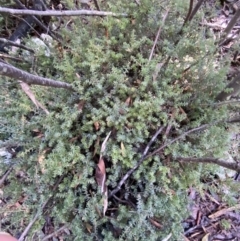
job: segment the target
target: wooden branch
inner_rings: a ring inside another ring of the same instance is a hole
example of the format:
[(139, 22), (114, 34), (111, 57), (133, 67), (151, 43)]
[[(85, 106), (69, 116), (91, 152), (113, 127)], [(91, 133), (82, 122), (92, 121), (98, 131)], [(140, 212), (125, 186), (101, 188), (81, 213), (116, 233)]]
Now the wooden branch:
[(229, 169), (233, 170), (237, 172), (240, 172), (240, 161), (239, 163), (235, 162), (231, 162), (225, 161), (221, 159), (210, 157), (201, 158), (185, 157), (177, 157), (176, 159), (179, 161), (189, 162), (202, 163), (212, 163), (226, 168)]
[(227, 40), (227, 36), (233, 28), (237, 22), (240, 16), (240, 9), (238, 9), (235, 14), (231, 20), (228, 24), (223, 33), (222, 39), (220, 40), (219, 45), (219, 46), (223, 45), (226, 41)]
[(190, 16), (189, 17), (188, 21), (191, 21), (201, 6), (204, 1), (205, 0), (199, 0), (195, 7), (194, 8)]
[(183, 27), (189, 20), (190, 16), (192, 12), (193, 6), (193, 1), (195, 0), (190, 0), (189, 7), (189, 9), (186, 17), (184, 22)]
[(63, 82), (41, 77), (36, 75), (31, 74), (27, 72), (17, 68), (11, 65), (1, 62), (0, 63), (0, 75), (6, 76), (17, 80), (20, 80), (29, 84), (40, 85), (44, 86), (48, 86), (58, 88), (63, 88), (73, 90), (73, 88), (70, 84)]
[(69, 226), (67, 224), (63, 226), (57, 230), (46, 236), (41, 240), (43, 241), (47, 241), (54, 236), (55, 236), (60, 232), (65, 230), (63, 229), (65, 229)]
[(109, 198), (116, 194), (120, 189), (123, 184), (130, 176), (142, 163), (146, 158), (147, 152), (148, 154), (149, 149), (160, 133), (163, 131), (164, 127), (163, 125), (162, 127), (160, 127), (151, 139), (147, 145), (142, 155), (142, 156), (134, 167), (129, 170), (123, 177), (115, 189), (109, 194), (108, 198)]
[(161, 23), (156, 36), (155, 39), (151, 52), (149, 58), (148, 63), (151, 61), (154, 51), (155, 48), (161, 32), (162, 27), (164, 24), (168, 14), (169, 10), (170, 9), (167, 9), (163, 17), (162, 23)]
[[(185, 132), (174, 139), (170, 141), (165, 143), (157, 149), (148, 155), (147, 154), (149, 150), (150, 147), (157, 137), (162, 131), (164, 127), (161, 127), (155, 134), (150, 141), (146, 147), (142, 156), (134, 167), (129, 170), (122, 178), (118, 184), (117, 187), (112, 190), (108, 197), (109, 198), (116, 194), (124, 183), (131, 175), (134, 171), (136, 171), (138, 167), (142, 164), (143, 161), (152, 156), (155, 155), (161, 151), (165, 148), (187, 136), (193, 133), (204, 130), (211, 126), (224, 122), (231, 123), (240, 122), (240, 116), (236, 116), (236, 117), (226, 120), (221, 120), (214, 122), (210, 124), (205, 124), (201, 126), (191, 129)], [(225, 163), (218, 162), (221, 163), (223, 166)]]
[[(52, 194), (41, 206), (33, 218), (27, 226), (19, 238), (18, 241), (24, 241), (26, 236), (30, 230), (31, 228), (38, 219), (42, 213), (44, 209), (47, 205), (48, 204), (50, 199), (53, 198), (54, 194)], [(52, 193), (56, 190), (62, 180), (63, 180), (64, 176), (63, 174), (62, 176), (60, 176), (58, 180), (56, 182), (53, 188)]]
[[(38, 17), (33, 16), (32, 17), (38, 26), (42, 28), (44, 30), (45, 30), (47, 34), (48, 34), (54, 39), (63, 45), (63, 42), (59, 39), (58, 39), (57, 35), (56, 35), (46, 26), (37, 18)], [(22, 4), (20, 0), (14, 0), (16, 4), (18, 4), (20, 8), (27, 10), (26, 6), (25, 8), (25, 5)]]
[(123, 13), (117, 13), (100, 11), (88, 10), (67, 10), (61, 11), (51, 10), (41, 11), (31, 10), (15, 9), (0, 7), (0, 13), (8, 13), (16, 15), (26, 15), (45, 16), (79, 16), (83, 15), (88, 16), (103, 16), (122, 17), (128, 17), (128, 15)]
[(34, 54), (35, 53), (34, 50), (31, 49), (21, 44), (19, 44), (15, 42), (2, 38), (0, 38), (0, 42), (4, 43), (5, 44), (21, 48), (26, 50)]

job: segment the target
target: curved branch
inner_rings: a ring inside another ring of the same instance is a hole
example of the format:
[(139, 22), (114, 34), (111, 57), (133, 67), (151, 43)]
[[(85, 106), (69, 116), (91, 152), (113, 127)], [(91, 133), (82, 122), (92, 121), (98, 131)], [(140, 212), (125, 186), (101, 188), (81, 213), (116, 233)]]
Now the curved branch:
[(49, 86), (57, 88), (63, 88), (73, 90), (73, 88), (70, 84), (63, 82), (41, 77), (36, 75), (31, 74), (27, 72), (5, 63), (1, 62), (0, 63), (0, 75), (5, 76), (18, 80), (20, 80), (26, 83), (30, 84), (46, 86)]

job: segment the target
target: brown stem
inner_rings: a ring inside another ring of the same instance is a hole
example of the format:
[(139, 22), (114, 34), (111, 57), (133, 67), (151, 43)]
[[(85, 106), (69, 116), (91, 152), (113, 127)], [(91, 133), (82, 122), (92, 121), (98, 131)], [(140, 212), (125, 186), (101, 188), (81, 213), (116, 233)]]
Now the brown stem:
[(187, 157), (177, 157), (176, 159), (179, 161), (189, 162), (202, 163), (212, 163), (235, 171), (240, 172), (240, 163), (234, 162), (228, 162), (221, 159), (210, 157), (199, 158)]
[(17, 80), (20, 80), (29, 84), (40, 85), (45, 86), (49, 86), (57, 88), (63, 88), (73, 90), (73, 87), (69, 84), (64, 82), (52, 80), (52, 79), (45, 78), (31, 74), (6, 63), (0, 62), (0, 75), (6, 76)]

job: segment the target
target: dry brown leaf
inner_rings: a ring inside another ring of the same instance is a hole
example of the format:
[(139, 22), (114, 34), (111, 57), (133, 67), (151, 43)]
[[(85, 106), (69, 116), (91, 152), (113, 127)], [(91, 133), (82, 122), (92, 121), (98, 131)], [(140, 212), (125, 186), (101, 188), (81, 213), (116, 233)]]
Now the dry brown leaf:
[(101, 149), (101, 153), (99, 161), (96, 168), (95, 176), (98, 186), (100, 186), (101, 190), (101, 194), (103, 195), (103, 215), (104, 217), (108, 206), (108, 192), (106, 184), (106, 172), (105, 165), (104, 161), (103, 156), (102, 156), (106, 148), (106, 144), (109, 137), (111, 133), (110, 131), (109, 133), (102, 144)]
[(106, 175), (105, 164), (103, 158), (101, 157), (98, 164), (96, 169), (95, 176), (95, 177), (97, 181), (99, 187), (100, 185), (101, 191), (101, 193), (104, 193), (105, 190), (104, 189), (106, 179)]
[(162, 227), (163, 226), (152, 218), (149, 218), (150, 223), (156, 227), (157, 228), (161, 229)]
[(83, 110), (85, 104), (85, 100), (80, 100), (77, 107), (78, 111), (82, 112), (81, 111)]
[(92, 233), (92, 231), (93, 227), (88, 223), (85, 223), (85, 226), (88, 232), (91, 233)]
[(95, 121), (97, 122), (94, 122), (94, 124), (95, 130), (99, 130), (100, 126), (99, 122)]
[(35, 97), (35, 96), (31, 90), (29, 85), (27, 83), (20, 81), (19, 82), (20, 84), (22, 89), (28, 96), (30, 98), (37, 108), (39, 108), (39, 107), (47, 114), (49, 114), (49, 112)]
[(131, 97), (128, 97), (125, 102), (125, 105), (128, 106), (131, 104)]

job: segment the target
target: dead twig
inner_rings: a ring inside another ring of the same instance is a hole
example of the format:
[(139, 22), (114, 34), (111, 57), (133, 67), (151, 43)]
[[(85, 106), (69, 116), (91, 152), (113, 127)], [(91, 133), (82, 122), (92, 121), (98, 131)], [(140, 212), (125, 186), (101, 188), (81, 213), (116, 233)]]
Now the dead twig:
[(4, 63), (0, 61), (0, 75), (9, 77), (14, 79), (23, 81), (24, 82), (30, 84), (46, 86), (49, 86), (57, 88), (63, 88), (73, 90), (73, 88), (70, 84), (63, 82), (41, 77), (36, 75), (31, 74), (27, 72), (17, 68), (9, 64)]
[[(61, 40), (59, 39), (58, 38), (51, 30), (40, 21), (37, 17), (33, 16), (32, 17), (38, 26), (42, 28), (42, 29), (46, 31), (47, 35), (48, 34), (54, 39), (60, 43), (63, 44)], [(27, 10), (27, 8), (18, 0), (14, 0), (21, 8)]]
[(235, 171), (240, 172), (240, 163), (236, 162), (231, 162), (225, 161), (221, 159), (210, 157), (199, 158), (187, 157), (177, 157), (176, 159), (180, 161), (187, 162), (204, 163), (212, 163)]
[[(42, 205), (37, 212), (34, 217), (27, 226), (23, 232), (18, 240), (19, 241), (23, 241), (25, 238), (27, 234), (33, 225), (35, 223), (42, 213), (43, 210), (47, 205), (50, 200), (54, 195), (53, 193)], [(56, 190), (61, 181), (63, 180), (64, 176), (63, 174), (56, 182), (53, 188), (52, 193)]]
[(156, 36), (155, 39), (151, 52), (149, 58), (148, 63), (151, 61), (153, 54), (155, 48), (161, 32), (162, 26), (164, 26), (165, 21), (167, 17), (169, 10), (170, 9), (167, 9), (163, 17), (162, 23), (161, 24), (159, 28)]
[(191, 129), (190, 130), (185, 132), (179, 136), (169, 142), (168, 142), (164, 144), (160, 147), (151, 153), (147, 156), (146, 155), (146, 159), (158, 153), (164, 149), (165, 147), (169, 146), (174, 143), (183, 138), (195, 132), (203, 130), (210, 126), (210, 124), (206, 124), (202, 125), (202, 126)]
[(100, 11), (90, 10), (61, 10), (63, 11), (49, 10), (43, 11), (29, 10), (15, 9), (0, 7), (0, 13), (6, 13), (18, 15), (27, 15), (46, 16), (79, 16), (83, 15), (88, 16), (103, 16), (122, 17), (130, 17), (126, 14), (124, 13), (117, 13)]
[(13, 170), (13, 166), (9, 168), (5, 173), (0, 180), (0, 187), (3, 185), (8, 176), (11, 172)]
[(231, 20), (228, 24), (223, 33), (223, 35), (220, 41), (219, 42), (219, 46), (222, 46), (227, 40), (228, 35), (233, 28), (237, 22), (240, 16), (240, 7), (236, 12), (232, 19)]
[(101, 9), (97, 0), (94, 0), (94, 3), (98, 11), (101, 11)]
[(112, 192), (109, 194), (109, 198), (116, 194), (124, 183), (137, 168), (141, 165), (143, 161), (156, 154), (163, 150), (165, 148), (176, 142), (181, 139), (193, 133), (207, 129), (209, 127), (223, 122), (230, 123), (240, 122), (240, 116), (237, 116), (231, 119), (217, 121), (210, 124), (205, 124), (201, 126), (191, 129), (185, 132), (169, 142), (164, 143), (164, 144), (154, 151), (148, 155), (147, 154), (149, 150), (150, 147), (157, 137), (162, 131), (164, 127), (159, 128), (159, 129), (152, 138), (145, 149), (143, 154), (142, 155), (142, 156), (135, 166), (128, 171), (122, 178), (118, 184), (116, 188), (114, 188)]
[(5, 44), (21, 48), (30, 52), (34, 54), (35, 53), (34, 50), (31, 49), (21, 44), (19, 44), (15, 42), (2, 38), (0, 38), (0, 42), (4, 43)]
[(46, 236), (41, 240), (43, 241), (47, 241), (51, 238), (56, 235), (60, 232), (67, 228), (68, 226), (69, 225), (65, 225), (63, 226), (57, 230), (50, 234)]
[(185, 19), (183, 26), (189, 21), (190, 16), (192, 12), (193, 6), (193, 0), (190, 0), (188, 13)]
[(118, 184), (116, 188), (109, 194), (109, 198), (116, 194), (120, 189), (123, 184), (130, 176), (142, 163), (146, 158), (146, 156), (151, 146), (161, 132), (163, 131), (164, 127), (165, 126), (161, 126), (151, 139), (147, 145), (142, 155), (142, 156), (134, 167), (132, 168), (126, 173)]
[(198, 2), (192, 11), (191, 15), (189, 17), (188, 21), (191, 21), (201, 6), (204, 1), (205, 0), (199, 0)]
[(20, 58), (11, 56), (7, 54), (4, 54), (0, 53), (0, 58), (9, 59), (13, 60), (17, 62), (23, 62), (24, 60)]

